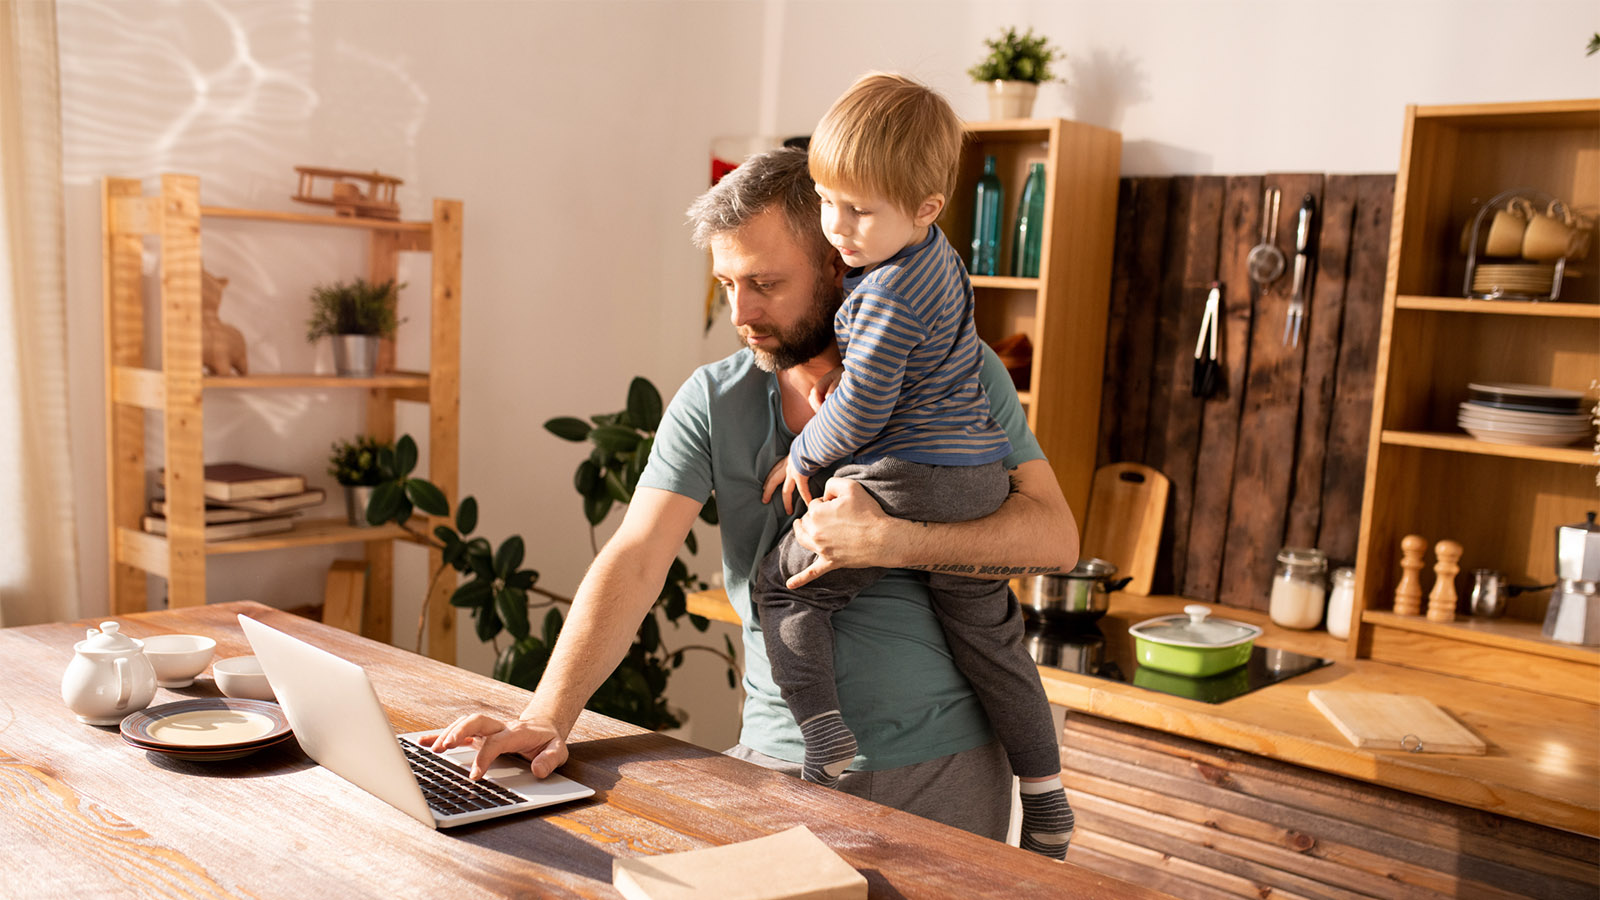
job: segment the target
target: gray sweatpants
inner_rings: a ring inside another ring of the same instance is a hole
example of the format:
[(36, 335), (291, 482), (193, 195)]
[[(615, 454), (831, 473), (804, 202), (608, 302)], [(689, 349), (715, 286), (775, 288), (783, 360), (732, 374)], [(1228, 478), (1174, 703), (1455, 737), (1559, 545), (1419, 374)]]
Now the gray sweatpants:
[[(927, 577), (934, 610), (940, 622), (955, 664), (970, 682), (1018, 777), (1047, 777), (1059, 772), (1059, 751), (1052, 718), (1036, 666), (1023, 647), (1024, 621), (1019, 604), (1006, 582), (931, 572)], [(794, 591), (786, 587), (787, 579), (807, 567), (815, 558), (789, 531), (763, 560), (753, 595), (760, 618), (774, 680), (798, 723), (840, 708), (834, 674), (831, 616), (887, 572), (886, 568), (837, 569)], [(1009, 474), (1000, 462), (982, 466), (932, 466), (888, 458), (866, 465), (844, 465), (836, 475), (858, 481), (892, 517), (917, 521), (952, 522), (978, 519), (997, 510), (1011, 490)]]

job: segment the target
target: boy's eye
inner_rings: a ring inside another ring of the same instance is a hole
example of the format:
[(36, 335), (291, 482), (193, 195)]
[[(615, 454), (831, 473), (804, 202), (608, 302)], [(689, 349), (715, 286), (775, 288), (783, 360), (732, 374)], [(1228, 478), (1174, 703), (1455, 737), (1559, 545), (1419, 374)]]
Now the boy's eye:
[(865, 216), (870, 215), (870, 210), (865, 210), (858, 208), (852, 208), (852, 213), (857, 216)]

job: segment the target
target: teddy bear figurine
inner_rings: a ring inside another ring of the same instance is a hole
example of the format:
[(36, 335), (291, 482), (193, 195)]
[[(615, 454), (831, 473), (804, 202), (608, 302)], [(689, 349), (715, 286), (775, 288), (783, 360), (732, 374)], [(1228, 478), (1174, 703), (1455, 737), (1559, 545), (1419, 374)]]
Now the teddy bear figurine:
[(248, 374), (246, 342), (238, 329), (223, 322), (218, 315), (223, 291), (229, 279), (217, 277), (202, 269), (202, 364), (212, 375)]

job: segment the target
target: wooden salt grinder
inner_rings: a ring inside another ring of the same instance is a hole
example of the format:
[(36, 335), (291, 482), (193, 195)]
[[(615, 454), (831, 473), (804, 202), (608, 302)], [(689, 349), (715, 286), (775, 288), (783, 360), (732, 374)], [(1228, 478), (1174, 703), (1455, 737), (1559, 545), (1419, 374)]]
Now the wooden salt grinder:
[(1402, 576), (1395, 590), (1394, 601), (1394, 612), (1399, 615), (1422, 615), (1421, 601), (1423, 594), (1419, 574), (1424, 565), (1424, 555), (1426, 548), (1426, 539), (1420, 535), (1412, 534), (1404, 537), (1401, 542), (1402, 556)]
[(1434, 567), (1436, 581), (1430, 594), (1426, 617), (1430, 622), (1454, 622), (1457, 602), (1457, 593), (1455, 587), (1455, 578), (1459, 570), (1459, 561), (1464, 548), (1453, 540), (1441, 540), (1434, 547), (1437, 563)]

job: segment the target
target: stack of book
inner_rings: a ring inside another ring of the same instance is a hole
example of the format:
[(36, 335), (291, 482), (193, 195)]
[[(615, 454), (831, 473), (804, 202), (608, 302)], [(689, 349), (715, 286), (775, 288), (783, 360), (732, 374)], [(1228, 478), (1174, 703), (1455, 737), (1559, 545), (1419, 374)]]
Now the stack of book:
[[(207, 503), (205, 514), (205, 540), (209, 542), (284, 532), (293, 529), (292, 520), (301, 509), (322, 503), (326, 495), (321, 488), (307, 488), (304, 476), (275, 471), (237, 462), (207, 464), (204, 469), (204, 493)], [(148, 534), (167, 535), (166, 502), (158, 499), (151, 503), (152, 514), (143, 518), (142, 527)]]

